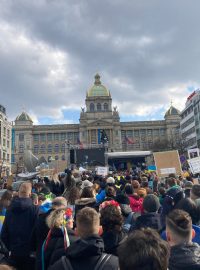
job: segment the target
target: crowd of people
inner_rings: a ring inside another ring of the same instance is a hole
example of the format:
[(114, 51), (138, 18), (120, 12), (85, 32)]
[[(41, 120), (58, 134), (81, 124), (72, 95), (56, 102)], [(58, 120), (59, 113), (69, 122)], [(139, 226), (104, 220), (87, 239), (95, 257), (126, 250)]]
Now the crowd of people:
[(21, 184), (18, 192), (14, 192), (8, 188), (0, 199), (0, 269), (35, 270), (101, 270), (105, 269), (122, 270), (195, 270), (200, 268), (200, 184), (194, 184), (192, 177), (184, 177), (171, 174), (166, 179), (159, 179), (154, 172), (137, 172), (131, 171), (113, 172), (105, 177), (99, 176), (92, 172), (81, 172), (67, 169), (64, 174), (56, 175), (51, 179), (47, 177), (39, 178), (37, 182), (27, 181)]

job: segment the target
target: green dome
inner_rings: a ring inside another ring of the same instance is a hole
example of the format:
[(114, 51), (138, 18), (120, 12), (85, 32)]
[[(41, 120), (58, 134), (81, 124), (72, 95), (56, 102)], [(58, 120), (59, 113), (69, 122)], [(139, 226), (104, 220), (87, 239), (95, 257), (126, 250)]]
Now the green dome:
[(101, 84), (100, 78), (99, 74), (96, 74), (95, 77), (95, 81), (93, 86), (88, 90), (87, 95), (88, 97), (103, 96), (110, 96), (110, 94), (106, 87)]
[(15, 121), (29, 121), (33, 122), (29, 115), (25, 112), (23, 112), (19, 115), (18, 115)]
[(180, 114), (179, 110), (174, 107), (173, 108), (172, 104), (165, 114), (165, 117), (175, 115), (179, 115)]

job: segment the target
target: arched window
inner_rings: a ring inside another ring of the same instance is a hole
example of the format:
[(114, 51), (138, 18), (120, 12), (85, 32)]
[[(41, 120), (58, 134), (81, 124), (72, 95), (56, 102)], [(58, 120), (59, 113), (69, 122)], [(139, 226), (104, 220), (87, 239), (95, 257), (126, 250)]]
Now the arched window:
[(108, 103), (104, 103), (104, 111), (108, 111)]
[(55, 157), (55, 160), (59, 160), (59, 156), (57, 154)]
[(50, 143), (48, 146), (48, 153), (52, 153), (52, 145)]
[(65, 155), (62, 155), (62, 160), (65, 161)]
[(38, 145), (34, 145), (34, 146), (33, 150), (34, 154), (38, 154), (39, 146)]
[(99, 103), (97, 103), (97, 111), (101, 111), (101, 104)]
[(64, 144), (62, 144), (61, 148), (61, 152), (64, 153), (65, 153), (65, 149), (66, 145)]
[(43, 143), (40, 147), (40, 153), (43, 154), (45, 153), (46, 149), (45, 145)]
[(54, 148), (54, 152), (57, 153), (59, 153), (59, 145), (57, 144), (55, 144)]
[(93, 112), (94, 110), (94, 104), (92, 102), (90, 105), (90, 111)]

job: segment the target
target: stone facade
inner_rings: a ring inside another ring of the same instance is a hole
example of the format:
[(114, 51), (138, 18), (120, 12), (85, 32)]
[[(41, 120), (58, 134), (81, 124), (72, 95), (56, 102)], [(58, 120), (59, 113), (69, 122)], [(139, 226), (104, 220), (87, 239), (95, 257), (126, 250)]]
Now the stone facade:
[(104, 130), (108, 139), (108, 151), (122, 151), (145, 150), (152, 150), (153, 144), (156, 142), (166, 140), (172, 140), (172, 137), (179, 132), (180, 117), (178, 110), (171, 106), (167, 112), (166, 112), (164, 120), (154, 121), (143, 121), (121, 122), (117, 107), (112, 108), (112, 100), (111, 95), (107, 88), (101, 84), (100, 77), (97, 73), (94, 84), (87, 92), (85, 102), (86, 108), (81, 108), (79, 124), (47, 125), (33, 125), (33, 123), (29, 116), (24, 112), (16, 118), (14, 127), (15, 133), (15, 160), (22, 159), (24, 150), (27, 149), (32, 150), (35, 155), (39, 157), (43, 157), (47, 160), (51, 157), (57, 160), (67, 160), (67, 148), (72, 147), (80, 147), (80, 143), (82, 147), (96, 147), (101, 144), (101, 131)]

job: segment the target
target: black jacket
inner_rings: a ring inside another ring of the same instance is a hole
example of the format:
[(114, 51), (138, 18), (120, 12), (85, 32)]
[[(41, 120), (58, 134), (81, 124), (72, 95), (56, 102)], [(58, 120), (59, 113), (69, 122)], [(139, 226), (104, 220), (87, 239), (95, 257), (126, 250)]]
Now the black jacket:
[(151, 213), (147, 213), (143, 214), (136, 219), (135, 229), (139, 229), (149, 227), (158, 231), (159, 232), (161, 232), (163, 227), (162, 227), (160, 214), (158, 213), (153, 212)]
[(31, 237), (33, 230), (34, 224), (37, 217), (38, 210), (36, 206), (34, 206), (30, 198), (21, 198), (15, 197), (12, 202), (10, 206), (6, 213), (5, 221), (4, 222), (1, 233), (1, 238), (4, 243), (13, 256), (28, 256), (31, 250)]
[[(85, 239), (80, 239), (75, 242), (67, 249), (66, 253), (66, 257), (69, 259), (73, 269), (76, 270), (94, 270), (94, 269), (104, 250), (104, 246), (103, 241), (99, 236), (95, 235), (92, 236)], [(118, 258), (115, 256), (111, 256), (108, 261), (107, 261), (105, 266), (104, 269), (114, 270), (118, 270)], [(65, 270), (65, 269), (63, 265), (61, 259), (60, 260), (56, 262), (53, 266), (49, 267), (49, 269), (47, 270)]]
[(184, 244), (171, 247), (171, 249), (169, 261), (169, 270), (195, 270), (200, 269), (200, 246), (196, 243), (192, 243), (188, 244)]
[[(49, 240), (48, 244), (44, 253), (45, 265), (45, 269), (49, 268), (47, 267), (51, 265), (52, 265), (63, 256), (65, 255), (64, 238), (64, 236), (62, 230), (59, 228), (54, 228), (51, 232), (50, 240)], [(74, 231), (68, 228), (67, 231), (69, 238), (69, 239), (70, 245), (78, 239), (78, 237), (76, 237)]]
[(123, 230), (119, 232), (112, 230), (114, 231), (107, 232), (103, 232), (102, 237), (104, 242), (105, 250), (106, 253), (115, 255), (116, 257), (117, 255), (117, 249), (122, 241), (126, 238), (127, 238), (127, 233), (124, 231)]

